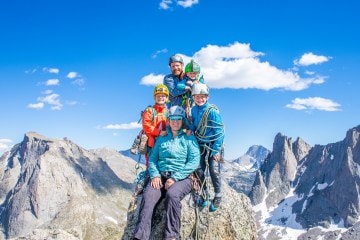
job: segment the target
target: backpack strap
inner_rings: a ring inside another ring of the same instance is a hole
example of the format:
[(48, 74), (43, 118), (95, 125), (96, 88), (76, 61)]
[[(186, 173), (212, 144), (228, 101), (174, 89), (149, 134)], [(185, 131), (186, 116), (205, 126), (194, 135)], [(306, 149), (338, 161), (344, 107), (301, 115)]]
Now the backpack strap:
[(152, 112), (152, 122), (154, 122), (155, 118), (157, 113), (155, 109), (152, 105), (148, 105), (145, 109), (141, 111), (140, 115), (140, 119), (139, 119), (138, 123), (141, 123), (143, 114), (146, 110), (150, 108)]

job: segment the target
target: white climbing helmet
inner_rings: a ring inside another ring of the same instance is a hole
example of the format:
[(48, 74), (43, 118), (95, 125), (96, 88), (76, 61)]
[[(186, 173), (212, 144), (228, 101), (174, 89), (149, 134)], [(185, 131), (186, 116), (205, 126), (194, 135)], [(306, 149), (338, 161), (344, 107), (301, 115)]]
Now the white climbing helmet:
[(172, 120), (177, 120), (177, 119), (179, 120), (185, 118), (185, 111), (183, 107), (179, 106), (172, 106), (169, 110), (169, 119)]
[(191, 94), (193, 95), (200, 94), (209, 95), (209, 89), (206, 84), (202, 83), (195, 83), (197, 84), (193, 84)]

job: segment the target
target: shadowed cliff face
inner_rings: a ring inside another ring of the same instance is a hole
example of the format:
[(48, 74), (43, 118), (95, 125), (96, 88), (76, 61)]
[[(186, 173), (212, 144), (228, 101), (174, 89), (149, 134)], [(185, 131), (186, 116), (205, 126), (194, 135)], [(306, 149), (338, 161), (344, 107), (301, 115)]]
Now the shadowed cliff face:
[(296, 193), (306, 196), (294, 204), (294, 210), (297, 214), (297, 220), (304, 226), (322, 225), (327, 226), (331, 220), (336, 223), (344, 221), (345, 228), (354, 225), (358, 218), (360, 208), (359, 204), (360, 166), (360, 146), (359, 142), (360, 130), (359, 126), (348, 131), (344, 140), (342, 141), (324, 146), (316, 145), (308, 155), (302, 166), (302, 174), (299, 173), (296, 180)]
[[(255, 205), (265, 200), (268, 207), (276, 206), (289, 192), (296, 174), (298, 164), (308, 153), (310, 149), (310, 146), (302, 140), (298, 139), (293, 143), (291, 139), (280, 134), (276, 135), (273, 146), (273, 150), (265, 160), (256, 176), (252, 191), (250, 191), (249, 196), (253, 204)], [(268, 192), (268, 196), (264, 195)]]
[[(69, 140), (60, 140), (50, 139), (35, 133), (27, 133), (21, 143), (14, 146), (10, 153), (1, 159), (0, 166), (0, 190), (1, 208), (0, 217), (1, 221), (0, 225), (5, 237), (16, 237), (25, 235), (37, 228), (62, 229), (74, 232), (75, 235), (84, 236), (91, 232), (95, 240), (104, 229), (108, 228), (115, 232), (119, 232), (117, 224), (122, 221), (126, 215), (127, 202), (130, 200), (133, 187), (132, 179), (121, 179), (121, 170), (116, 173), (109, 167), (111, 163), (99, 156), (78, 146)], [(121, 169), (130, 172), (134, 167), (134, 161), (123, 157), (114, 150), (113, 154), (119, 162), (127, 162), (122, 165), (128, 167)]]
[[(295, 221), (305, 229), (321, 226), (326, 228), (333, 224), (348, 228), (358, 223), (360, 207), (359, 203), (360, 165), (360, 125), (349, 130), (342, 141), (325, 145), (316, 145), (312, 148), (302, 140), (298, 139), (294, 142), (279, 133), (275, 138), (272, 153), (268, 156), (257, 175), (249, 196), (253, 204), (258, 206), (265, 202), (267, 209), (272, 208), (271, 213), (285, 212), (289, 212), (295, 215)], [(291, 226), (290, 216), (279, 219), (275, 215), (267, 218), (267, 222), (286, 227)]]

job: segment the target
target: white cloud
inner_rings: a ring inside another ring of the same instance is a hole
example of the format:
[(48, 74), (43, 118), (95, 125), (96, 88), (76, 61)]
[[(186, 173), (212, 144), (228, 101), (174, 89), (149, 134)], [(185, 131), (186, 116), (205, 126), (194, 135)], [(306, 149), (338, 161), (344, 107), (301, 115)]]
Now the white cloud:
[(60, 102), (60, 95), (56, 94), (57, 93), (53, 93), (44, 97), (39, 97), (38, 100), (39, 102), (44, 103), (51, 105), (51, 109), (54, 110), (61, 110), (63, 106)]
[(159, 8), (164, 10), (168, 10), (173, 3), (174, 2), (179, 6), (183, 7), (184, 8), (188, 8), (193, 6), (194, 5), (199, 3), (199, 0), (173, 0), (175, 1), (169, 0), (161, 0), (160, 5), (159, 3)]
[(33, 74), (39, 70), (36, 68), (33, 69), (25, 70), (25, 73), (28, 74)]
[(161, 50), (155, 51), (157, 52), (153, 54), (152, 57), (152, 58), (156, 58), (158, 54), (167, 53), (168, 51), (166, 48)]
[(148, 75), (143, 77), (140, 82), (140, 84), (147, 85), (155, 85), (163, 82), (164, 76), (166, 75), (156, 75), (152, 73)]
[(329, 61), (330, 58), (331, 60), (331, 57), (322, 56), (316, 55), (311, 52), (303, 54), (299, 60), (298, 59), (294, 61), (294, 64), (300, 66), (307, 66), (315, 64), (320, 64)]
[(165, 10), (169, 9), (171, 4), (172, 4), (172, 0), (162, 0), (159, 5), (159, 8)]
[(199, 0), (178, 0), (177, 3), (179, 5), (185, 8), (191, 7), (191, 6), (199, 3)]
[(73, 79), (74, 78), (79, 77), (79, 74), (76, 72), (70, 72), (67, 74), (67, 78)]
[(83, 86), (85, 84), (85, 80), (81, 78), (77, 79), (76, 78), (73, 82), (72, 80), (72, 84), (80, 86)]
[(43, 70), (45, 72), (57, 74), (59, 73), (59, 69), (57, 68), (52, 68), (44, 67)]
[(341, 109), (340, 110), (341, 105), (340, 104), (333, 101), (332, 100), (319, 97), (312, 97), (304, 99), (298, 98), (293, 99), (291, 104), (287, 104), (286, 107), (298, 110), (302, 110), (315, 109), (323, 111), (340, 111)]
[[(261, 61), (260, 58), (265, 53), (252, 51), (249, 44), (236, 42), (227, 46), (208, 45), (197, 52), (191, 57), (180, 54), (184, 57), (185, 64), (192, 58), (201, 65), (201, 74), (203, 74), (206, 82), (212, 88), (226, 88), (243, 89), (252, 88), (265, 90), (278, 89), (282, 89), (296, 91), (302, 90), (307, 88), (313, 84), (320, 84), (325, 82), (325, 77), (319, 76), (315, 74), (304, 78), (300, 76), (296, 70), (283, 70), (271, 65), (269, 62)], [(141, 79), (140, 83), (146, 85), (160, 83), (164, 79), (160, 79), (163, 75), (156, 75), (152, 73)]]
[(135, 129), (140, 128), (143, 126), (137, 122), (130, 122), (132, 123), (118, 124), (110, 124), (103, 127), (105, 129), (111, 129), (122, 130)]
[(8, 139), (0, 139), (0, 157), (2, 154), (3, 153), (11, 148), (11, 146), (12, 140)]
[(29, 104), (28, 103), (28, 108), (35, 109), (42, 109), (43, 108), (45, 104), (42, 102), (37, 102), (39, 103)]
[(60, 82), (59, 79), (48, 79), (45, 84), (47, 86), (52, 86), (59, 85)]
[(52, 94), (49, 94), (44, 97), (40, 97), (36, 100), (38, 100), (38, 102), (33, 104), (28, 104), (28, 108), (36, 109), (40, 109), (44, 108), (45, 104), (49, 104), (52, 111), (53, 110), (61, 110), (63, 106), (60, 101), (60, 95), (47, 91), (48, 92)]

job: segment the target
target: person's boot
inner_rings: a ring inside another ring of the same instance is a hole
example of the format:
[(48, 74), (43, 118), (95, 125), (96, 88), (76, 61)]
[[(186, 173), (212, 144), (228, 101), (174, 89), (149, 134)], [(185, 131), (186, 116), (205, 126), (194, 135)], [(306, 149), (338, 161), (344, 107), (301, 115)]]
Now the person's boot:
[(209, 211), (212, 212), (216, 211), (220, 206), (221, 202), (221, 197), (214, 197), (214, 199), (213, 199), (211, 204), (210, 207)]

